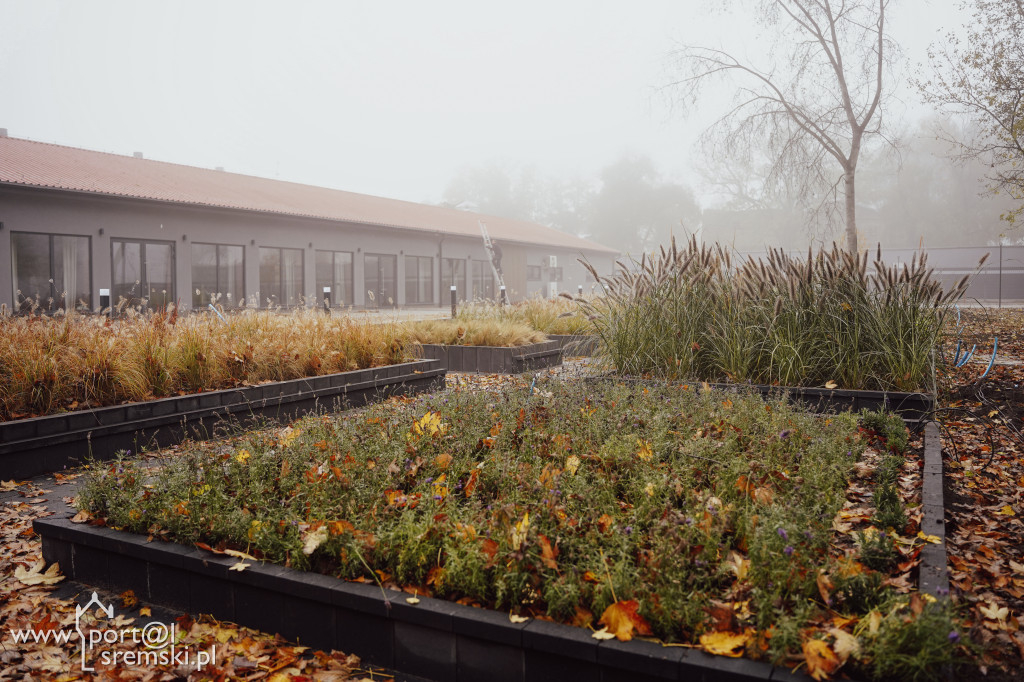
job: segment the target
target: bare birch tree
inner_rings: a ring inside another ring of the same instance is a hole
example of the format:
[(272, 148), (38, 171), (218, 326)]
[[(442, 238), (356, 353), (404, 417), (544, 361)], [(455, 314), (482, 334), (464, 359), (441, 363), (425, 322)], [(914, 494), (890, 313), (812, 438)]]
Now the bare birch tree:
[[(775, 47), (762, 65), (747, 63), (726, 50), (700, 46), (685, 46), (676, 53), (681, 77), (668, 87), (684, 91), (684, 103), (694, 107), (700, 102), (701, 86), (722, 77), (735, 79), (737, 87), (735, 105), (704, 133), (704, 141), (723, 154), (742, 154), (754, 145), (770, 150), (773, 160), (766, 180), (770, 183), (792, 182), (794, 174), (800, 177), (799, 199), (820, 209), (837, 208), (838, 194), (842, 194), (846, 250), (858, 252), (856, 220), (856, 171), (863, 147), (870, 137), (883, 134), (881, 126), (886, 78), (896, 51), (886, 32), (885, 18), (889, 0), (760, 0), (759, 23), (775, 36)], [(838, 173), (830, 158), (839, 165)]]

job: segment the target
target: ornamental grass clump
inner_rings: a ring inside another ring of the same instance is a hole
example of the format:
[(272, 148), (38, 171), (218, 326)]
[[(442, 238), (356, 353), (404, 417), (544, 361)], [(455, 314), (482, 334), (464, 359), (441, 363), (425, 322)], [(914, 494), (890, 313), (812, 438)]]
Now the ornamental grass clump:
[(410, 341), (421, 344), (513, 347), (546, 341), (545, 334), (523, 323), (505, 319), (441, 319), (439, 320), (424, 320), (404, 323), (403, 333)]
[(0, 317), (0, 421), (169, 396), (347, 371), (402, 362), (411, 357), (406, 340), (397, 324), (372, 322), (301, 310), (282, 315), (274, 312), (248, 310), (229, 314), (223, 319), (207, 314), (180, 316), (173, 310), (142, 314), (129, 308), (121, 319), (71, 314), (53, 317), (34, 316)]
[(579, 302), (591, 321), (604, 356), (620, 373), (769, 384), (911, 391), (931, 389), (933, 350), (940, 337), (945, 318), (967, 289), (968, 276), (946, 291), (933, 277), (924, 253), (907, 265), (885, 265), (878, 250), (869, 274), (867, 253), (855, 257), (836, 246), (801, 259), (774, 248), (765, 257), (734, 264), (728, 251), (719, 245), (709, 247), (691, 239), (683, 249), (673, 241), (670, 247), (628, 266), (619, 262), (618, 274), (605, 278), (585, 263), (604, 289), (605, 297)]
[(520, 323), (545, 334), (564, 335), (581, 335), (590, 333), (590, 322), (574, 299), (563, 294), (554, 298), (544, 298), (537, 295), (509, 305), (502, 305), (490, 302), (476, 301), (460, 305), (456, 319), (467, 322), (482, 320), (494, 320)]

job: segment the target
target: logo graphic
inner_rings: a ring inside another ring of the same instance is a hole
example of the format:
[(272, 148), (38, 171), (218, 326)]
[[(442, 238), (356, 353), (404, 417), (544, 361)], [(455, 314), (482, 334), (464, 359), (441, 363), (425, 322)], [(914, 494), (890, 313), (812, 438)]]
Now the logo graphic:
[[(45, 642), (68, 645), (73, 634), (78, 633), (81, 672), (94, 672), (96, 663), (115, 668), (168, 666), (179, 667), (194, 667), (199, 671), (216, 660), (216, 646), (203, 650), (192, 651), (186, 647), (179, 647), (176, 625), (153, 621), (141, 627), (128, 626), (121, 617), (116, 617), (113, 604), (103, 604), (97, 593), (93, 592), (90, 599), (84, 606), (76, 605), (74, 630), (10, 630), (14, 643)], [(125, 647), (131, 643), (135, 647)], [(105, 616), (105, 621), (98, 620)]]

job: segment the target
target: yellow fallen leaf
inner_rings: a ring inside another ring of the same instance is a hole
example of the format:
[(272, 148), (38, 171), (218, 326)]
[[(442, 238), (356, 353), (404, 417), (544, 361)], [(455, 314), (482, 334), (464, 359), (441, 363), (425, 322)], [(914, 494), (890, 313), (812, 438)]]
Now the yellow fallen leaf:
[(510, 622), (515, 623), (522, 623), (527, 621), (530, 619), (527, 617), (521, 616), (514, 614), (510, 612), (509, 616)]
[(835, 382), (833, 381), (829, 381), (825, 384), (825, 388), (829, 389), (830, 390), (836, 389), (839, 385)]
[(416, 597), (408, 597), (410, 598), (406, 598), (406, 602), (412, 605), (414, 605), (420, 603), (420, 599)]
[(922, 531), (918, 531), (917, 537), (922, 540), (929, 543), (937, 544), (941, 543), (941, 539), (938, 536), (926, 534)]
[(242, 552), (237, 550), (229, 549), (224, 550), (224, 554), (241, 559), (247, 559), (253, 561), (257, 561), (256, 557), (250, 555), (244, 552)]
[(995, 512), (997, 515), (1012, 516), (1016, 516), (1014, 509), (1009, 505), (1004, 505), (999, 511)]
[(599, 640), (607, 640), (615, 638), (615, 634), (608, 631), (607, 627), (603, 627), (603, 628), (592, 633), (592, 637)]
[(45, 560), (40, 559), (31, 570), (27, 570), (22, 566), (17, 566), (14, 573), (14, 577), (27, 586), (41, 585), (52, 585), (64, 579), (64, 576), (60, 575), (59, 563), (54, 563), (44, 573), (42, 570), (45, 566)]
[(142, 607), (139, 611), (141, 617), (150, 617), (152, 616), (152, 612), (150, 608), (151, 607)]
[(841, 663), (836, 655), (825, 641), (814, 639), (809, 639), (803, 643), (802, 647), (808, 672), (815, 680), (823, 680), (828, 678), (840, 667)]
[(731, 551), (726, 563), (735, 575), (738, 581), (743, 581), (747, 577), (751, 563), (749, 559), (745, 558), (738, 552)]
[(721, 632), (706, 633), (700, 636), (700, 643), (704, 650), (711, 654), (732, 657), (741, 657), (745, 647), (752, 637), (749, 631), (743, 633)]
[(228, 570), (234, 571), (238, 571), (240, 572), (251, 566), (253, 564), (247, 563), (243, 560), (239, 560), (235, 565), (230, 566)]

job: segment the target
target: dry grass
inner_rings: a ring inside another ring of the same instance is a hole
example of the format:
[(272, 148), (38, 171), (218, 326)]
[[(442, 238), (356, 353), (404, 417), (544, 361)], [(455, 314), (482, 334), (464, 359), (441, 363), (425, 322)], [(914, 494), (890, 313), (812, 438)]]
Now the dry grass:
[(225, 321), (210, 315), (177, 316), (174, 312), (145, 315), (131, 314), (120, 320), (73, 315), (53, 317), (0, 317), (0, 419), (6, 420), (84, 407), (95, 407), (193, 392), (340, 372), (397, 363), (410, 357), (400, 325), (324, 315), (313, 311), (298, 311), (285, 315), (264, 311), (245, 311), (226, 316)]
[(467, 346), (496, 346), (503, 347), (520, 346), (545, 341), (545, 334), (523, 323), (508, 320), (494, 319), (459, 319), (453, 320), (425, 320), (407, 323), (403, 329), (410, 341), (423, 344), (460, 345)]
[(577, 301), (561, 296), (551, 299), (535, 296), (518, 303), (506, 306), (485, 302), (475, 302), (462, 305), (458, 312), (458, 319), (464, 321), (492, 320), (513, 322), (523, 324), (546, 334), (565, 335), (593, 334), (592, 327)]

